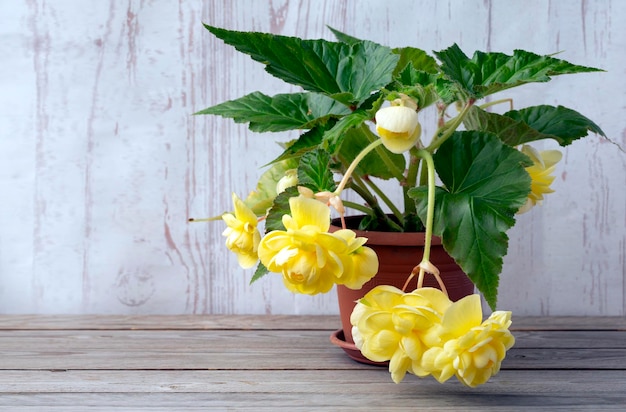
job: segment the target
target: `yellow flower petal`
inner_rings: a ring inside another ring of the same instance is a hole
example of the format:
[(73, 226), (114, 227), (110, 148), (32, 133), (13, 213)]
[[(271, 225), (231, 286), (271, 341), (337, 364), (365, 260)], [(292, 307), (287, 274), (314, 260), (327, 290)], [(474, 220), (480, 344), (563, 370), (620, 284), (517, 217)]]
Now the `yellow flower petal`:
[(443, 334), (451, 336), (461, 336), (468, 332), (471, 328), (478, 326), (482, 320), (482, 310), (479, 294), (472, 294), (461, 299), (456, 302), (452, 303), (445, 313), (442, 320), (443, 330)]
[(321, 232), (327, 232), (330, 227), (330, 209), (324, 204), (316, 200), (302, 196), (289, 198), (289, 203), (293, 220), (297, 223), (298, 227), (302, 228), (309, 225), (317, 227)]

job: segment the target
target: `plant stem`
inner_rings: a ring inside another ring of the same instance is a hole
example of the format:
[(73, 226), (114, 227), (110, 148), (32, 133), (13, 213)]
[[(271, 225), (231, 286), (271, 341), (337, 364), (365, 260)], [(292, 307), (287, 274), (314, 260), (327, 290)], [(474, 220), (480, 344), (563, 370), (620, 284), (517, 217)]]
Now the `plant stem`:
[(425, 160), (428, 171), (428, 192), (427, 213), (425, 225), (425, 237), (424, 252), (422, 262), (429, 262), (432, 236), (434, 214), (435, 198), (435, 172), (433, 159), (429, 151), (423, 149), (419, 149), (417, 154), (423, 159)]
[(377, 198), (372, 195), (367, 189), (354, 182), (349, 186), (357, 193), (370, 205), (372, 212), (373, 216), (383, 220), (387, 225), (395, 230), (395, 231), (402, 232), (403, 228), (387, 216), (384, 212), (379, 206)]
[(434, 217), (435, 193), (435, 172), (433, 159), (431, 154), (425, 149), (418, 149), (416, 155), (425, 160), (425, 164), (422, 169), (427, 169), (428, 173), (428, 189), (427, 212), (425, 227), (425, 233), (424, 250), (422, 260), (419, 265), (415, 266), (404, 285), (402, 290), (404, 291), (413, 277), (418, 274), (417, 288), (421, 288), (423, 284), (426, 267), (433, 274), (442, 287), (442, 291), (447, 294), (446, 287), (442, 285), (440, 276), (436, 267), (430, 263), (430, 252), (432, 240), (433, 221)]
[(357, 210), (368, 215), (373, 216), (375, 215), (374, 211), (370, 208), (368, 207), (355, 202), (344, 200), (343, 199), (343, 203), (345, 207), (348, 207), (352, 209)]
[(189, 217), (188, 222), (205, 222), (222, 220), (222, 215), (217, 216), (208, 218), (190, 218)]
[(447, 123), (442, 127), (438, 129), (429, 146), (425, 150), (432, 153), (451, 136), (462, 122), (473, 105), (475, 101), (474, 99), (469, 99), (459, 114), (454, 118)]
[(420, 159), (417, 153), (417, 148), (412, 148), (410, 152), (409, 161), (409, 165), (405, 183), (403, 187), (403, 191), (405, 212), (407, 216), (416, 213), (416, 208), (415, 201), (408, 196), (408, 190), (416, 186), (417, 181), (417, 177), (420, 164)]
[(399, 221), (402, 221), (403, 216), (401, 211), (397, 207), (391, 200), (369, 177), (365, 177), (363, 180), (374, 192), (389, 208)]
[[(398, 169), (389, 156), (388, 152), (382, 147), (377, 147), (376, 150), (377, 153), (388, 169), (394, 176), (394, 178), (401, 182), (404, 180), (403, 170)], [(362, 133), (364, 133), (370, 142), (381, 140), (378, 136), (374, 135), (368, 127), (364, 123), (361, 127)]]
[(364, 148), (354, 159), (346, 171), (340, 183), (337, 188), (334, 192), (335, 195), (340, 196), (352, 174), (360, 162), (367, 154), (378, 146), (382, 144), (382, 139), (377, 139)]
[(500, 99), (485, 103), (479, 106), (482, 110), (483, 109), (502, 103), (504, 103), (508, 102), (510, 106), (510, 110), (513, 110), (513, 99), (511, 98), (506, 98), (504, 99)]

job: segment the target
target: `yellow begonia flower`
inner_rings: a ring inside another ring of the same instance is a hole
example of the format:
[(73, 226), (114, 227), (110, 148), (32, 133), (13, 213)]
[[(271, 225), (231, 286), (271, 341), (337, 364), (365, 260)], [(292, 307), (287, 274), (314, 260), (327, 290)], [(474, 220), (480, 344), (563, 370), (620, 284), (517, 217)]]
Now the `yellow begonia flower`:
[(517, 213), (524, 213), (528, 211), (537, 204), (541, 205), (544, 195), (555, 191), (549, 187), (556, 177), (552, 175), (556, 167), (556, 164), (562, 159), (562, 153), (557, 150), (538, 151), (531, 146), (523, 145), (521, 151), (525, 154), (530, 157), (534, 164), (526, 169), (532, 179), (531, 184), (531, 191), (528, 196), (526, 204), (519, 209)]
[(432, 332), (440, 323), (444, 312), (451, 303), (445, 294), (438, 289), (430, 288), (422, 288), (410, 293), (404, 293), (395, 287), (384, 285), (375, 288), (364, 296), (357, 304), (351, 316), (352, 332), (355, 343), (364, 356), (373, 361), (389, 361), (389, 371), (394, 382), (399, 383), (408, 372), (423, 377), (430, 373), (422, 367), (421, 359), (424, 352), (434, 343), (438, 343), (440, 339)]
[(259, 246), (258, 254), (261, 261), (270, 272), (282, 273), (284, 285), (293, 292), (308, 294), (326, 293), (336, 284), (362, 285), (377, 273), (378, 263), (375, 253), (362, 245), (363, 239), (343, 233), (339, 235), (328, 233), (330, 225), (330, 209), (324, 204), (314, 199), (300, 196), (288, 199), (292, 215), (283, 215), (282, 222), (286, 230), (276, 230), (269, 233), (263, 238)]
[(408, 150), (416, 144), (421, 134), (421, 126), (418, 120), (418, 115), (415, 110), (405, 106), (392, 106), (379, 109), (375, 116), (376, 122), (376, 131), (380, 136), (384, 146), (391, 152), (399, 154)]
[(439, 382), (444, 382), (454, 375), (465, 385), (472, 387), (485, 383), (492, 376), (499, 372), (501, 363), (505, 356), (508, 349), (513, 346), (515, 339), (508, 329), (511, 323), (511, 312), (499, 311), (494, 312), (488, 319), (481, 323), (482, 313), (479, 295), (471, 295), (452, 304), (443, 317), (439, 333), (442, 340), (442, 345), (430, 348), (424, 353), (422, 365), (426, 371), (430, 372)]
[(499, 311), (482, 323), (482, 313), (479, 295), (471, 295), (453, 304), (441, 290), (430, 288), (421, 288), (407, 294), (394, 287), (385, 285), (374, 288), (359, 301), (351, 314), (352, 333), (355, 344), (368, 359), (379, 362), (389, 361), (389, 371), (394, 382), (399, 383), (408, 372), (423, 377), (432, 374), (439, 382), (444, 382), (454, 375), (467, 386), (481, 385), (498, 372), (507, 350), (513, 345), (515, 340), (509, 330), (511, 313)]
[(234, 214), (228, 213), (222, 215), (222, 219), (228, 226), (222, 233), (226, 238), (226, 247), (237, 255), (239, 265), (244, 268), (249, 268), (255, 265), (258, 260), (257, 252), (261, 237), (257, 227), (257, 217), (234, 192), (232, 198), (234, 209)]

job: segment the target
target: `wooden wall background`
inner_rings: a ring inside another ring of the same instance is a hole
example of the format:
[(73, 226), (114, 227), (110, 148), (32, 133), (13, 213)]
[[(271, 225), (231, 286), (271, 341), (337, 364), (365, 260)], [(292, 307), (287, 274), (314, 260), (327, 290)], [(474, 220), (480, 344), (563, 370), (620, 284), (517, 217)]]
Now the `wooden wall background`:
[[(575, 63), (605, 68), (607, 73), (557, 77), (548, 88), (528, 86), (512, 94), (518, 107), (537, 103), (536, 92), (549, 104), (560, 103), (581, 111), (598, 123), (612, 139), (626, 148), (626, 2), (619, 0), (457, 0), (385, 1), (283, 0), (130, 1), (28, 0), (0, 4), (0, 194), (0, 313), (336, 313), (335, 296), (295, 296), (285, 291), (278, 276), (270, 276), (249, 288), (250, 271), (242, 271), (223, 246), (222, 224), (187, 224), (187, 217), (214, 215), (230, 208), (230, 191), (244, 195), (254, 186), (260, 166), (279, 151), (273, 142), (294, 137), (290, 134), (258, 135), (221, 118), (190, 116), (197, 110), (259, 89), (269, 94), (294, 91), (263, 72), (262, 67), (214, 38), (201, 27), (203, 22), (232, 29), (267, 31), (288, 35), (333, 39), (326, 25), (391, 46), (413, 45), (429, 51), (443, 49), (455, 41), (469, 54), (478, 49), (510, 53), (517, 47), (545, 54), (563, 51), (562, 57)], [(626, 315), (626, 155), (602, 139), (594, 137), (569, 147), (558, 169), (555, 191), (543, 207), (521, 217), (513, 232), (501, 284), (500, 306), (518, 314), (585, 315)]]

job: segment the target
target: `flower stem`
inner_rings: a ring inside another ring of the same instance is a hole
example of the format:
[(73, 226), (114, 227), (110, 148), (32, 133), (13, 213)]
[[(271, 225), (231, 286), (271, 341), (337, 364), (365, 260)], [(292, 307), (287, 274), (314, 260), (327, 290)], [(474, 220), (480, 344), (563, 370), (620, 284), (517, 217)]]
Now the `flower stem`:
[(344, 207), (348, 207), (352, 209), (357, 210), (368, 215), (372, 216), (376, 215), (375, 214), (372, 209), (366, 206), (362, 205), (358, 203), (345, 200), (343, 200)]
[(435, 171), (433, 159), (429, 151), (423, 149), (417, 150), (417, 155), (424, 159), (426, 163), (425, 165), (428, 170), (428, 190), (427, 215), (425, 225), (425, 237), (424, 252), (422, 262), (429, 262), (432, 236), (434, 214), (435, 198)]
[[(376, 147), (376, 151), (378, 155), (388, 169), (399, 182), (402, 182), (404, 178), (403, 171), (398, 168), (393, 162), (388, 153), (383, 147)], [(361, 129), (370, 142), (381, 140), (379, 137), (372, 133), (370, 129), (369, 129), (365, 124), (361, 125)]]
[(513, 110), (513, 99), (511, 98), (506, 98), (504, 99), (500, 99), (485, 103), (479, 106), (482, 110), (483, 109), (499, 104), (508, 102), (510, 107), (510, 110)]
[(469, 99), (461, 111), (458, 115), (443, 126), (438, 129), (429, 146), (425, 150), (432, 153), (452, 135), (463, 121), (470, 109), (473, 105), (475, 101), (474, 99)]
[(402, 212), (398, 208), (391, 200), (370, 178), (366, 176), (363, 180), (374, 192), (389, 208), (399, 221), (402, 221)]
[(371, 208), (372, 215), (376, 218), (381, 220), (385, 222), (394, 231), (401, 232), (403, 231), (402, 227), (395, 222), (386, 215), (378, 203), (377, 198), (370, 193), (366, 188), (357, 183), (355, 179), (349, 187), (356, 192), (360, 196), (364, 199)]
[(367, 154), (378, 146), (382, 144), (382, 139), (377, 139), (364, 148), (354, 159), (346, 171), (340, 183), (334, 192), (335, 195), (340, 196), (352, 174), (360, 162)]
[(410, 152), (409, 161), (409, 165), (408, 169), (405, 183), (406, 183), (403, 187), (403, 191), (405, 212), (407, 216), (411, 214), (415, 214), (416, 208), (415, 201), (408, 196), (408, 190), (416, 186), (417, 178), (420, 162), (419, 156), (416, 153), (416, 149), (412, 148)]
[(435, 191), (435, 172), (434, 163), (430, 152), (424, 149), (418, 149), (416, 155), (426, 161), (424, 166), (428, 171), (428, 190), (427, 215), (425, 225), (425, 231), (424, 250), (422, 260), (419, 265), (414, 267), (404, 285), (402, 290), (405, 291), (408, 285), (413, 278), (418, 274), (417, 289), (422, 287), (426, 270), (433, 274), (437, 280), (443, 292), (447, 295), (447, 292), (442, 282), (437, 269), (430, 261), (430, 252), (432, 240), (432, 231), (434, 215)]

